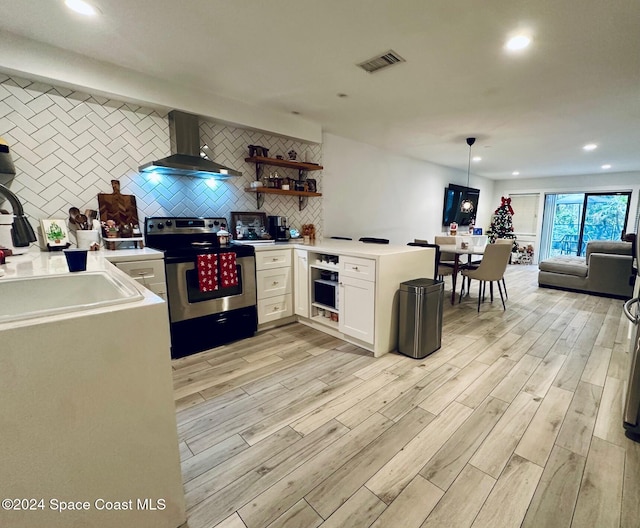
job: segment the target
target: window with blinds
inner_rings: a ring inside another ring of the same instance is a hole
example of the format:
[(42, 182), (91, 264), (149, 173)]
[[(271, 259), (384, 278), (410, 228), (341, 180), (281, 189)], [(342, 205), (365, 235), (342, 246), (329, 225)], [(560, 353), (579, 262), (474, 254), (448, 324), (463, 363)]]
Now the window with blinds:
[(538, 221), (539, 199), (539, 194), (510, 194), (511, 201), (511, 205), (514, 211), (513, 222), (514, 232), (518, 234), (535, 235)]

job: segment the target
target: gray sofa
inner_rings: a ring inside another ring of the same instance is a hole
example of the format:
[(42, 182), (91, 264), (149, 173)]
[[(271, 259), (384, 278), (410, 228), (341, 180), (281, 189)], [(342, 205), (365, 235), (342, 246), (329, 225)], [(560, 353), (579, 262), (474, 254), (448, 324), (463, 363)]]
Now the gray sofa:
[(538, 280), (539, 286), (591, 293), (619, 298), (628, 298), (632, 296), (633, 286), (629, 283), (632, 275), (632, 246), (631, 242), (611, 241), (591, 241), (587, 243), (585, 257), (567, 256), (552, 257), (539, 263), (539, 271)]

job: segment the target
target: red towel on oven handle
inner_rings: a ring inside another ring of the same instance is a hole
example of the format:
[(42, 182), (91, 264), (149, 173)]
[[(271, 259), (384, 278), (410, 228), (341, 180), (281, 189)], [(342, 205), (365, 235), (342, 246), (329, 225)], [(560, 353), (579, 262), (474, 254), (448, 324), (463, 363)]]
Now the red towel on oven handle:
[(218, 271), (218, 256), (215, 254), (203, 254), (197, 256), (197, 266), (199, 289), (202, 292), (209, 292), (219, 290)]
[(238, 279), (236, 263), (236, 256), (235, 252), (227, 252), (219, 254), (220, 272), (220, 283), (222, 288), (232, 287), (238, 285)]

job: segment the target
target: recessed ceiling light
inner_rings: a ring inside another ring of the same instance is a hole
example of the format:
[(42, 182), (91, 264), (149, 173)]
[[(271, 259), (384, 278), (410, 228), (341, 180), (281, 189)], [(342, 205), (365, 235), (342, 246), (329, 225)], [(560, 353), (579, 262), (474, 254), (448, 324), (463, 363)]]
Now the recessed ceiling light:
[(477, 162), (481, 161), (483, 159), (479, 156), (474, 156), (472, 159), (472, 161)]
[(582, 147), (584, 151), (592, 151), (596, 149), (597, 148), (597, 144), (591, 143), (589, 144), (587, 144)]
[(511, 37), (505, 44), (505, 49), (509, 51), (519, 51), (524, 49), (528, 47), (531, 42), (531, 38), (526, 35), (521, 34)]
[(513, 176), (517, 176), (521, 174), (520, 173), (519, 171), (513, 171), (512, 174)]
[(98, 10), (94, 6), (87, 2), (83, 0), (65, 0), (65, 5), (69, 8), (78, 13), (87, 16), (94, 16), (98, 14)]
[(609, 164), (603, 164), (601, 167), (601, 168), (607, 170), (605, 169), (610, 169), (611, 167), (611, 165)]

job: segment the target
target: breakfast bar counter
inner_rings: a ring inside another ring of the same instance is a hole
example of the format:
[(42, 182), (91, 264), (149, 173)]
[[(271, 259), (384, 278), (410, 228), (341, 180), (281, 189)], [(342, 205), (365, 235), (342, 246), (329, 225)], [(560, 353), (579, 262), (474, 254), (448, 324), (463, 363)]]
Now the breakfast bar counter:
[[(69, 273), (63, 253), (30, 252), (8, 258), (0, 282), (3, 301), (15, 309), (0, 318), (0, 384), (4, 388), (0, 409), (2, 451), (0, 457), (3, 476), (0, 482), (0, 495), (4, 498), (43, 498), (43, 508), (0, 511), (0, 525), (18, 528), (59, 528), (71, 526), (135, 526), (139, 528), (175, 528), (185, 521), (185, 506), (180, 469), (172, 387), (167, 310), (164, 301), (108, 262), (102, 252), (88, 255), (87, 272)], [(85, 505), (81, 510), (59, 511), (51, 499)], [(122, 299), (99, 299), (112, 291), (123, 292)], [(132, 508), (103, 508), (104, 504), (132, 504)]]
[(284, 247), (330, 254), (333, 253), (349, 256), (372, 258), (389, 255), (398, 255), (420, 251), (424, 251), (424, 248), (403, 245), (366, 243), (355, 241), (344, 240), (325, 238), (320, 238), (309, 244), (304, 244), (302, 239), (293, 239), (288, 242), (263, 243), (259, 242), (255, 244), (256, 251), (260, 251)]
[(295, 320), (355, 344), (379, 356), (397, 349), (398, 323), (398, 290), (402, 282), (419, 278), (430, 278), (434, 276), (435, 252), (433, 248), (386, 244), (379, 244), (331, 239), (320, 239), (308, 245), (292, 241), (285, 243), (259, 243), (255, 244), (258, 278), (259, 323), (276, 324)]

